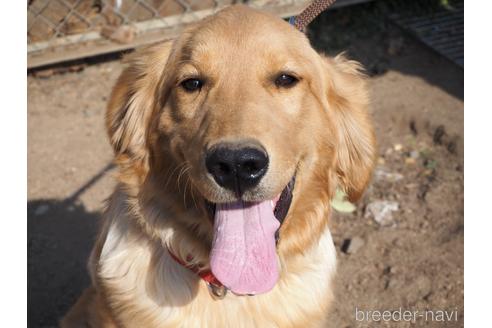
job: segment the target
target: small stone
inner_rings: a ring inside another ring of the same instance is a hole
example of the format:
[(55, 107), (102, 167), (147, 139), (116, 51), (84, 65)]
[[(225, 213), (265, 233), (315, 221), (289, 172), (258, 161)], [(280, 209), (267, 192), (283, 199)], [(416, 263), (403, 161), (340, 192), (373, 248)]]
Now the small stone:
[(343, 252), (349, 254), (353, 254), (357, 252), (363, 245), (364, 247), (365, 241), (360, 237), (357, 236), (351, 239), (345, 239), (343, 243), (341, 248)]
[(416, 159), (412, 157), (406, 157), (405, 160), (405, 164), (410, 165), (415, 165), (416, 163)]
[(44, 204), (38, 206), (35, 211), (34, 213), (36, 216), (40, 216), (48, 212), (50, 208), (48, 205)]
[(387, 286), (386, 288), (392, 290), (397, 289), (401, 289), (401, 285), (400, 280), (394, 277), (388, 281)]
[(378, 164), (380, 165), (384, 165), (385, 163), (385, 159), (383, 157), (379, 157), (378, 160)]
[(400, 144), (395, 144), (393, 148), (394, 148), (395, 151), (401, 151), (403, 148), (404, 147)]
[(410, 157), (416, 159), (420, 158), (419, 157), (419, 152), (415, 150), (410, 152)]
[(365, 210), (364, 218), (372, 217), (380, 226), (390, 226), (393, 222), (393, 212), (398, 211), (399, 207), (398, 203), (394, 201), (381, 200), (377, 200), (368, 204)]
[(392, 273), (392, 267), (390, 266), (386, 266), (383, 270), (383, 275), (388, 275)]
[(427, 177), (429, 177), (433, 175), (434, 173), (435, 172), (431, 169), (427, 169), (423, 171), (423, 175)]
[(422, 276), (413, 281), (413, 283), (409, 286), (408, 290), (408, 294), (406, 296), (407, 300), (412, 303), (416, 302), (422, 299), (426, 300), (432, 292), (432, 282), (428, 277)]
[(385, 168), (381, 167), (375, 170), (374, 175), (377, 181), (378, 180), (386, 180), (392, 182), (394, 182), (399, 181), (403, 179), (403, 175), (399, 173), (393, 172), (388, 172)]

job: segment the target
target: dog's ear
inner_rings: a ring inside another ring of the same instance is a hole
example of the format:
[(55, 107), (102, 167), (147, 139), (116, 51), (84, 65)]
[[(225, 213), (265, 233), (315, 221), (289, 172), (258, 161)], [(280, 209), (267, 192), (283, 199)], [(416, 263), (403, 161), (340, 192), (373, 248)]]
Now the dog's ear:
[(347, 60), (342, 54), (334, 58), (323, 58), (326, 66), (328, 83), (328, 104), (330, 113), (333, 118), (338, 140), (336, 151), (336, 172), (339, 186), (347, 193), (349, 200), (354, 201), (359, 199), (370, 180), (376, 157), (376, 142), (373, 128), (368, 111), (368, 94), (364, 76), (361, 72), (361, 65), (354, 61)]
[(150, 117), (158, 99), (156, 92), (159, 86), (171, 49), (171, 42), (166, 42), (136, 51), (125, 58), (126, 66), (113, 89), (108, 105), (106, 115), (106, 127), (111, 144), (115, 152), (116, 161), (120, 164), (124, 162), (137, 162), (146, 167), (148, 154), (145, 140)]

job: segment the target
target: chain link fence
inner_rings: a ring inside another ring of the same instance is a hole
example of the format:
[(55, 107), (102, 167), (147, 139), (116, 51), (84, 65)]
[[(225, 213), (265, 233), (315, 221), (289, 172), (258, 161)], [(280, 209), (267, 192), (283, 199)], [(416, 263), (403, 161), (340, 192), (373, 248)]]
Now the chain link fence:
[(28, 0), (27, 11), (28, 69), (49, 64), (127, 49), (171, 38), (178, 34), (184, 25), (200, 19), (215, 12), (228, 5), (240, 3), (271, 12), (284, 17), (299, 13), (310, 1), (305, 0), (155, 0)]

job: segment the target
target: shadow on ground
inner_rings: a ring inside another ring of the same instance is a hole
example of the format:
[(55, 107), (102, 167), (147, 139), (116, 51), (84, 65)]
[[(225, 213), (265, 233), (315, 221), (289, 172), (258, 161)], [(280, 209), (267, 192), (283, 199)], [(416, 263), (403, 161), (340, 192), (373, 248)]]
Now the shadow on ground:
[(96, 234), (97, 224), (100, 214), (87, 211), (83, 205), (75, 203), (70, 200), (62, 201), (49, 199), (29, 201), (27, 205), (28, 217), (28, 327), (51, 327), (56, 326), (58, 320), (74, 302), (84, 287), (89, 285), (89, 278), (86, 267), (86, 263)]
[[(350, 7), (326, 11), (317, 17), (308, 28), (308, 35), (314, 48), (331, 56), (345, 51), (349, 58), (360, 61), (369, 76), (376, 76), (384, 74), (389, 70), (398, 71), (406, 75), (418, 76), (459, 99), (464, 100), (463, 69), (419, 42), (407, 32), (401, 29), (393, 23), (388, 18), (391, 13), (408, 14), (409, 9), (404, 6), (396, 6), (389, 8), (383, 1), (376, 2)], [(419, 58), (426, 58), (415, 65), (415, 53), (419, 53)], [(428, 10), (432, 10), (430, 6), (421, 1)]]
[(90, 282), (86, 265), (91, 249), (96, 237), (97, 227), (102, 213), (88, 211), (77, 199), (115, 166), (109, 163), (71, 195), (63, 200), (50, 199), (32, 200), (27, 202), (28, 223), (28, 327), (50, 327), (57, 326), (58, 321), (66, 312), (83, 290)]

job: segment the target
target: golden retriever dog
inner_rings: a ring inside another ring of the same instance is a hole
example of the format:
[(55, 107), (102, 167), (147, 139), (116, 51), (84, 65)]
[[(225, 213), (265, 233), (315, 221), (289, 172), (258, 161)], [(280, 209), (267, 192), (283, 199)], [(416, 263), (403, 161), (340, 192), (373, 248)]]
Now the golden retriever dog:
[(175, 40), (148, 47), (129, 56), (126, 68), (116, 83), (109, 102), (106, 125), (118, 168), (118, 183), (108, 203), (103, 225), (89, 262), (92, 284), (62, 321), (62, 327), (319, 327), (325, 322), (332, 297), (332, 278), (335, 272), (336, 253), (328, 226), (331, 199), (337, 187), (343, 189), (352, 201), (358, 199), (370, 179), (375, 157), (375, 137), (367, 111), (368, 97), (359, 64), (343, 57), (327, 58), (313, 50), (306, 36), (278, 17), (239, 5), (229, 7), (187, 28)]

